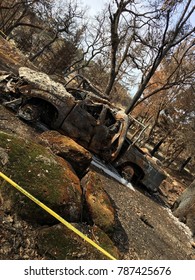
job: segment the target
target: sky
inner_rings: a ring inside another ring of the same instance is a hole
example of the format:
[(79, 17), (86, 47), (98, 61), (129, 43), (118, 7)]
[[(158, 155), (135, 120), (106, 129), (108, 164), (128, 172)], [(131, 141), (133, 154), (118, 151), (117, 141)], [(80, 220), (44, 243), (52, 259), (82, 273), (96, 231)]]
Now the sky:
[[(89, 8), (89, 14), (93, 15), (92, 16), (96, 14), (104, 8), (104, 4), (111, 2), (108, 0), (79, 0), (85, 5), (83, 6), (88, 6)], [(195, 13), (193, 13), (190, 19), (191, 24), (194, 26), (195, 26)]]
[(108, 1), (104, 0), (81, 0), (81, 1), (84, 5), (89, 7), (90, 9), (89, 8), (89, 12), (91, 15), (95, 15), (97, 12), (101, 11), (102, 8), (103, 10), (104, 4), (105, 3), (109, 1), (107, 0)]

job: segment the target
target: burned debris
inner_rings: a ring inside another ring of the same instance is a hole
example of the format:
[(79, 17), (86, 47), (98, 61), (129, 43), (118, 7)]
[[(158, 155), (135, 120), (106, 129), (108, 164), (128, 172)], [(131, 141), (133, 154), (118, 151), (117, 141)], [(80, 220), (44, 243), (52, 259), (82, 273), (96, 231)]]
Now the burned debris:
[(74, 87), (70, 87), (70, 82), (65, 85), (54, 81), (45, 73), (35, 71), (25, 67), (20, 67), (18, 76), (10, 73), (0, 72), (0, 80), (1, 98), (6, 106), (10, 107), (15, 110), (20, 118), (31, 122), (39, 120), (48, 125), (49, 129), (54, 129), (59, 131), (63, 134), (67, 135), (75, 140), (83, 146), (106, 160), (113, 160), (118, 155), (127, 132), (128, 126), (128, 117), (124, 112), (111, 105), (107, 99), (94, 87), (90, 83), (87, 79), (77, 75), (74, 79)]

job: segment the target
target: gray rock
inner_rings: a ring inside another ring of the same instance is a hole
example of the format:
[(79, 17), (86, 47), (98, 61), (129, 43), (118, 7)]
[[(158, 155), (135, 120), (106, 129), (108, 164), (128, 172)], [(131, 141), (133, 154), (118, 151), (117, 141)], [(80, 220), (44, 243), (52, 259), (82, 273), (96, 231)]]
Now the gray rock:
[(190, 185), (181, 195), (176, 201), (173, 206), (172, 210), (174, 215), (179, 218), (179, 220), (185, 223), (191, 230), (194, 236), (195, 234), (195, 179)]

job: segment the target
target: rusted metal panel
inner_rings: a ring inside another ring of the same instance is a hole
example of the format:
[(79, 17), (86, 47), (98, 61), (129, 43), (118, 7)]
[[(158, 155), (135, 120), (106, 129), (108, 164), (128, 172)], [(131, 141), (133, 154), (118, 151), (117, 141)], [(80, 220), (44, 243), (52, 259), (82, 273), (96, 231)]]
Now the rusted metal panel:
[(132, 145), (131, 141), (127, 140), (126, 142), (128, 143), (128, 147), (125, 152), (118, 157), (115, 163), (115, 165), (121, 173), (126, 166), (130, 166), (134, 169), (135, 173), (137, 172), (136, 176), (138, 177), (137, 179), (149, 189), (153, 191), (156, 191), (161, 183), (166, 177), (166, 176), (160, 166), (159, 166), (143, 152), (136, 146)]

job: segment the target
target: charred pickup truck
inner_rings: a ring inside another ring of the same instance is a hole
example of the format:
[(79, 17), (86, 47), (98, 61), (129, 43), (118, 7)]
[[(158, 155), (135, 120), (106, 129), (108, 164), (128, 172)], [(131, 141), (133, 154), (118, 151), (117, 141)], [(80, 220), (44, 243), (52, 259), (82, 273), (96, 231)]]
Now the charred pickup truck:
[(67, 135), (73, 139), (78, 143), (107, 162), (112, 162), (119, 172), (129, 180), (142, 182), (148, 188), (155, 191), (165, 177), (158, 165), (150, 160), (143, 152), (133, 145), (126, 137), (129, 125), (129, 118), (122, 110), (117, 108), (110, 103), (101, 92), (90, 83), (87, 79), (77, 75), (64, 84), (57, 82), (52, 79), (45, 73), (35, 71), (26, 67), (20, 67), (17, 75), (1, 71), (0, 74), (0, 100), (4, 105), (14, 109), (19, 117), (28, 122), (42, 122), (50, 129), (57, 130), (63, 134)]

